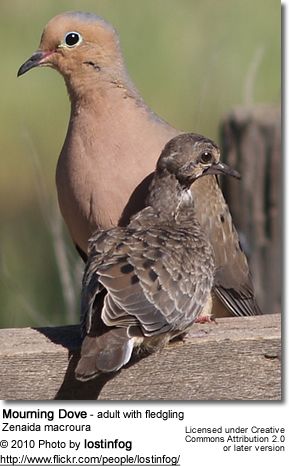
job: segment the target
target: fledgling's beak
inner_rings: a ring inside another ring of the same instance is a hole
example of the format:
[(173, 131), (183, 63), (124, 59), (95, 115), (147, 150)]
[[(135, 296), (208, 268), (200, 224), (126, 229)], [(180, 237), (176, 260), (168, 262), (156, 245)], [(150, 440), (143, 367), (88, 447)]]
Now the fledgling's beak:
[(241, 179), (241, 175), (238, 172), (222, 162), (218, 162), (218, 163), (212, 165), (204, 171), (204, 175), (210, 174), (217, 174), (215, 175), (222, 174), (232, 176), (238, 179)]
[(36, 51), (26, 62), (22, 64), (18, 71), (17, 75), (18, 77), (22, 75), (31, 69), (35, 67), (47, 64), (47, 61), (48, 57), (54, 52), (48, 51)]

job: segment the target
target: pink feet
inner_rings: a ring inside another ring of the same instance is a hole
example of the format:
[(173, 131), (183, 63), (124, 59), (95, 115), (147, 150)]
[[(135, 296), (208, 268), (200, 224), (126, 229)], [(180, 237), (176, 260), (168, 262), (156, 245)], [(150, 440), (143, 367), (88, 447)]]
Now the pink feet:
[(209, 323), (213, 323), (213, 321), (216, 325), (218, 323), (213, 315), (203, 315), (205, 316), (200, 316), (193, 322), (196, 323), (202, 323), (200, 324)]

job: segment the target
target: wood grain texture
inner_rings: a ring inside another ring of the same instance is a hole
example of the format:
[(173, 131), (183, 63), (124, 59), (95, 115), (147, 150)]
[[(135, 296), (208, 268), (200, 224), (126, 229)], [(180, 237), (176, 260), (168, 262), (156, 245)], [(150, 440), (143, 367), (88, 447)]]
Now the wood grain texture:
[(54, 399), (71, 400), (264, 400), (281, 400), (281, 361), (280, 315), (267, 315), (254, 317), (218, 319), (218, 324), (196, 324), (184, 342), (178, 341), (172, 343), (161, 352), (134, 362), (114, 376), (102, 376), (85, 384), (74, 379), (74, 369), (78, 361), (80, 340), (78, 326), (33, 329), (29, 328), (0, 330), (0, 397), (5, 400), (50, 400)]

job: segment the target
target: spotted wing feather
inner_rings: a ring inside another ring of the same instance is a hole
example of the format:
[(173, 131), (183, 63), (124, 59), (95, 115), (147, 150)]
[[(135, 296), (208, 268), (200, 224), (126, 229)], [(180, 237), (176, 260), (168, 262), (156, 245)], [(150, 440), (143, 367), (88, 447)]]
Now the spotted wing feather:
[[(212, 255), (206, 242), (188, 236), (187, 231), (162, 228), (143, 228), (113, 229), (95, 236), (91, 242), (91, 248), (84, 278), (84, 289), (93, 289), (96, 283), (104, 287), (107, 291), (102, 312), (102, 321), (109, 326), (140, 326), (144, 335), (148, 336), (157, 335), (172, 330), (183, 330), (194, 321), (199, 314), (212, 286), (214, 265), (212, 261)], [(91, 323), (91, 313), (95, 296), (91, 297), (86, 291), (83, 301), (83, 307), (88, 306), (87, 319)]]

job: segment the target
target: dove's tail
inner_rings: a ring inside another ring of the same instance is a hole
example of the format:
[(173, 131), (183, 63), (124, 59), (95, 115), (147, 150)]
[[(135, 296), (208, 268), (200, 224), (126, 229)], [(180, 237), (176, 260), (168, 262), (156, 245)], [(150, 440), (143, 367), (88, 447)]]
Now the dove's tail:
[(81, 352), (81, 356), (75, 371), (76, 380), (87, 381), (96, 377), (101, 373), (116, 372), (129, 361), (131, 357), (134, 345), (134, 338), (128, 335), (127, 328), (113, 328), (99, 336), (91, 336), (87, 335), (83, 340)]

